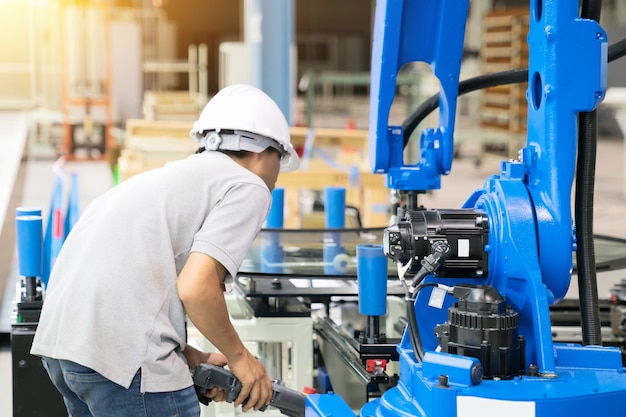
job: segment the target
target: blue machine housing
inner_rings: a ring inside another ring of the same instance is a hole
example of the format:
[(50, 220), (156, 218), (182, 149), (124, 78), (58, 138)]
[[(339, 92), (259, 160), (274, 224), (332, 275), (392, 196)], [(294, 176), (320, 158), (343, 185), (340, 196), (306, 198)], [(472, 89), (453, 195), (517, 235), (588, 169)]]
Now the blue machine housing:
[[(577, 1), (566, 0), (530, 1), (528, 117), (527, 142), (517, 161), (503, 161), (500, 173), (487, 179), (483, 188), (474, 192), (463, 206), (485, 212), (489, 222), (489, 245), (483, 249), (489, 256), (489, 275), (480, 279), (445, 279), (445, 285), (470, 284), (494, 286), (519, 315), (519, 334), (525, 338), (525, 374), (505, 381), (497, 378), (477, 380), (472, 373), (476, 359), (435, 351), (439, 343), (432, 329), (447, 320), (447, 309), (456, 301), (448, 296), (442, 308), (428, 306), (429, 290), (421, 291), (414, 305), (425, 354), (422, 361), (416, 360), (407, 330), (398, 346), (400, 357), (400, 382), (380, 397), (364, 405), (360, 416), (417, 416), (428, 417), (513, 415), (526, 417), (564, 415), (581, 416), (602, 413), (621, 416), (626, 399), (626, 381), (620, 351), (616, 348), (553, 343), (548, 306), (561, 300), (568, 290), (572, 271), (572, 254), (576, 247), (570, 200), (575, 173), (577, 141), (577, 113), (594, 110), (603, 98), (606, 90), (607, 40), (605, 31), (594, 21), (580, 18)], [(370, 147), (373, 171), (386, 174), (388, 187), (403, 190), (424, 190), (439, 188), (439, 175), (448, 173), (452, 159), (454, 119), (467, 1), (404, 0), (400, 1), (377, 1), (373, 51), (370, 129)], [(403, 162), (402, 128), (388, 126), (389, 110), (395, 94), (395, 76), (404, 63), (417, 60), (429, 63), (441, 82), (440, 123), (438, 128), (423, 131), (420, 163), (407, 167)], [(307, 415), (354, 415), (335, 404), (339, 401), (334, 395), (331, 408), (325, 408), (325, 396), (308, 396)], [(436, 278), (430, 274), (425, 281), (434, 282)]]
[[(370, 161), (374, 173), (387, 173), (387, 184), (389, 188), (403, 190), (428, 189), (440, 189), (440, 175), (450, 173), (453, 156), (453, 135), (455, 123), (456, 105), (465, 26), (468, 8), (468, 0), (411, 0), (407, 1), (378, 1), (376, 5), (375, 28), (372, 54), (369, 141)], [(440, 81), (441, 89), (439, 124), (437, 129), (426, 129), (421, 136), (421, 159), (416, 165), (406, 165), (403, 161), (403, 144), (401, 127), (388, 127), (389, 112), (395, 95), (397, 73), (405, 64), (417, 61), (426, 62)]]

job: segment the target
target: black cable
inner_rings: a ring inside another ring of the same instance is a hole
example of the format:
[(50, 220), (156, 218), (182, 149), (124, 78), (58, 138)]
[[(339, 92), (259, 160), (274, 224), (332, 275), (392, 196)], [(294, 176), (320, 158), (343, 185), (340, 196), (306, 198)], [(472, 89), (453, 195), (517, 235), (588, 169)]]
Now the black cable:
[(419, 333), (419, 328), (415, 312), (415, 307), (417, 303), (417, 297), (421, 289), (428, 286), (436, 287), (439, 284), (432, 282), (422, 283), (417, 286), (414, 291), (414, 299), (407, 298), (407, 315), (410, 340), (417, 362), (422, 362), (424, 354), (423, 346), (421, 341), (421, 337)]
[[(466, 94), (481, 89), (503, 85), (520, 83), (528, 80), (528, 68), (519, 68), (501, 72), (477, 76), (460, 82), (458, 92), (458, 96)], [(406, 118), (402, 124), (404, 135), (404, 147), (407, 146), (410, 136), (418, 125), (433, 111), (439, 107), (439, 92), (426, 100), (422, 103)]]
[[(459, 82), (458, 96), (464, 95), (471, 92), (491, 87), (518, 83), (522, 83), (528, 81), (528, 68), (518, 68), (496, 73), (482, 75)], [(439, 92), (427, 99), (418, 106), (402, 123), (404, 138), (404, 147), (406, 147), (411, 135), (417, 126), (433, 111), (439, 107)], [(611, 62), (626, 55), (626, 38), (625, 38), (608, 47), (608, 62)]]
[(427, 286), (436, 286), (439, 284), (433, 283), (422, 283), (425, 277), (440, 268), (451, 255), (451, 249), (447, 241), (441, 240), (437, 240), (431, 244), (431, 253), (422, 259), (420, 269), (412, 281), (413, 295), (413, 300), (404, 280), (402, 280), (407, 302), (407, 314), (409, 335), (416, 360), (421, 363), (424, 353), (415, 312), (417, 300), (417, 296), (420, 290)]
[(421, 262), (420, 262), (422, 266), (414, 278), (411, 285), (415, 288), (420, 284), (427, 275), (432, 273), (439, 269), (443, 264), (451, 255), (451, 249), (447, 241), (441, 240), (436, 240), (431, 245), (431, 253), (423, 258)]
[(620, 41), (619, 41), (612, 45), (608, 47), (608, 62), (612, 62), (612, 61), (620, 58), (626, 55), (626, 38), (625, 38)]
[(421, 362), (423, 358), (423, 350), (421, 346), (421, 340), (419, 334), (419, 329), (417, 323), (415, 312), (415, 306), (411, 299), (406, 299), (406, 307), (407, 323), (408, 331), (415, 358), (417, 362)]
[(581, 18), (586, 19), (591, 19), (599, 22), (600, 18), (601, 10), (601, 6), (602, 0), (583, 0), (581, 6), (581, 10), (580, 14)]
[[(597, 113), (595, 110), (590, 112), (580, 112), (578, 116), (578, 154), (576, 170), (575, 202), (574, 206), (575, 212), (576, 238), (578, 247), (576, 253), (581, 319), (582, 341), (583, 345), (601, 345), (602, 343), (599, 303), (597, 289), (597, 280), (596, 261), (593, 235), (594, 189), (597, 146)], [(601, 8), (601, 0), (583, 0), (581, 10), (581, 18), (599, 21)]]

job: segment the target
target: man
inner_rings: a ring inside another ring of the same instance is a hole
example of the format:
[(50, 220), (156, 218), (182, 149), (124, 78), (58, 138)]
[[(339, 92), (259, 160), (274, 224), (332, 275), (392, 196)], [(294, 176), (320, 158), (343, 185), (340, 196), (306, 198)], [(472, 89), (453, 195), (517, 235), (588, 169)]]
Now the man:
[[(271, 383), (262, 365), (244, 346), (230, 322), (222, 290), (224, 279), (234, 277), (268, 213), (273, 189), (280, 171), (285, 172), (299, 168), (299, 159), (290, 142), (289, 127), (280, 109), (265, 93), (251, 86), (235, 85), (223, 89), (210, 100), (190, 132), (201, 143), (198, 152), (188, 158), (130, 178), (93, 201), (73, 228), (56, 260), (49, 282), (40, 321), (31, 352), (41, 356), (52, 381), (62, 394), (71, 416), (199, 416), (200, 410), (189, 370), (202, 361), (227, 366), (244, 385), (234, 405), (243, 405), (243, 411), (256, 410), (270, 402), (272, 392)], [(206, 354), (186, 345), (185, 316), (221, 353)], [(214, 389), (207, 395), (219, 401), (224, 399), (224, 392)]]

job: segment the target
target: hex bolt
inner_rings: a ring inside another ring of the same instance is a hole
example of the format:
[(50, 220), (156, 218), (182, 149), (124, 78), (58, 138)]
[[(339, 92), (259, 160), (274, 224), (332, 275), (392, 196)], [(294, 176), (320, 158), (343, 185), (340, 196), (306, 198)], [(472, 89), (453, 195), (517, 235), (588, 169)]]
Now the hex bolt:
[(480, 384), (484, 375), (484, 369), (481, 363), (477, 363), (472, 367), (471, 372), (471, 380), (474, 385), (476, 385)]

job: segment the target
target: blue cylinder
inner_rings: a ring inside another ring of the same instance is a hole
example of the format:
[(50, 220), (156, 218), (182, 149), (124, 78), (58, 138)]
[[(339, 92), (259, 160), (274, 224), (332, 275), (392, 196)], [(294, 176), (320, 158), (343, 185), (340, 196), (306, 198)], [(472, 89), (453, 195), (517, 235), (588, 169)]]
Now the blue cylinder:
[(38, 207), (17, 207), (16, 210), (16, 217), (21, 216), (42, 216), (42, 209)]
[(40, 277), (42, 273), (43, 238), (42, 223), (42, 217), (33, 215), (16, 216), (16, 233), (18, 256), (19, 274), (26, 277)]
[(325, 234), (325, 241), (323, 248), (324, 274), (333, 275), (342, 275), (346, 274), (347, 262), (348, 259), (345, 248), (340, 243), (340, 233), (331, 233), (333, 232)]
[(324, 191), (325, 211), (325, 223), (327, 229), (341, 229), (345, 228), (345, 218), (346, 196), (346, 190), (342, 187), (325, 187)]
[(283, 262), (284, 252), (282, 247), (279, 242), (279, 238), (275, 232), (267, 232), (277, 236), (269, 236), (263, 239), (261, 250), (261, 272), (266, 273), (276, 273), (278, 274), (283, 273)]
[(371, 316), (380, 316), (386, 314), (387, 278), (388, 274), (387, 267), (387, 259), (384, 253), (382, 245), (362, 244), (357, 246), (357, 270), (359, 309), (360, 314)]
[(275, 188), (272, 193), (272, 202), (268, 216), (266, 222), (266, 228), (282, 228), (284, 224), (284, 188)]

